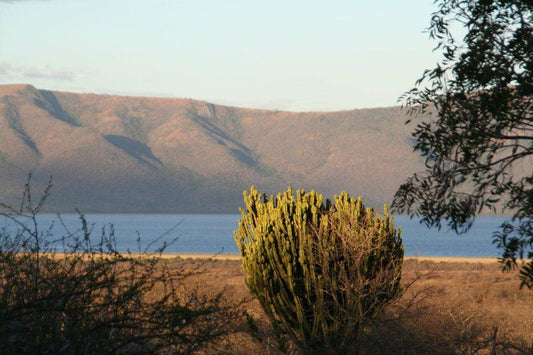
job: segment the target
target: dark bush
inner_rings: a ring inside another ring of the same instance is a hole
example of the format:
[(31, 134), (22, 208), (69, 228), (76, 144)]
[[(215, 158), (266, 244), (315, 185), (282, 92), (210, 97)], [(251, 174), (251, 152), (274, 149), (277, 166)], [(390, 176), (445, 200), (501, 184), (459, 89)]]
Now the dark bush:
[(10, 227), (4, 227), (0, 233), (0, 353), (105, 353), (156, 352), (189, 353), (208, 346), (232, 331), (233, 321), (243, 316), (234, 306), (224, 306), (220, 293), (204, 297), (196, 291), (184, 291), (183, 282), (188, 274), (175, 263), (170, 263), (159, 258), (164, 246), (155, 253), (140, 256), (129, 253), (120, 253), (116, 250), (115, 236), (112, 226), (94, 239), (94, 233), (84, 216), (80, 214), (80, 229), (72, 232), (64, 226), (65, 234), (59, 238), (53, 238), (50, 225), (44, 230), (40, 229), (37, 216), (48, 195), (49, 188), (37, 203), (33, 205), (28, 182), (20, 208), (16, 209), (3, 205), (1, 215), (8, 219)]

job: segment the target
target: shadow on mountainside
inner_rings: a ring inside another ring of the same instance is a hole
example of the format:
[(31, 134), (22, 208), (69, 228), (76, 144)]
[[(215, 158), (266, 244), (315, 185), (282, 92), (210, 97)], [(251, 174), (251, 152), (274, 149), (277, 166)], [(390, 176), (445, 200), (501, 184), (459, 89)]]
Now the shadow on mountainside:
[[(239, 142), (213, 123), (209, 118), (199, 113), (195, 106), (192, 109), (188, 110), (190, 117), (204, 129), (206, 133), (210, 136), (219, 144), (229, 148), (230, 153), (240, 162), (256, 170), (261, 171), (263, 170), (260, 163), (258, 162), (250, 148)], [(215, 105), (211, 104), (206, 104), (210, 114), (213, 119), (218, 119)]]
[(4, 106), (4, 115), (6, 118), (8, 125), (24, 143), (27, 146), (39, 157), (41, 157), (41, 153), (33, 139), (27, 133), (22, 125), (17, 107), (10, 102), (6, 96), (2, 99)]
[(57, 99), (56, 95), (52, 91), (44, 90), (39, 90), (39, 92), (46, 101), (45, 102), (39, 99), (34, 99), (34, 103), (39, 107), (50, 112), (51, 116), (64, 122), (77, 127), (81, 126), (79, 122), (69, 115), (63, 108)]
[(162, 165), (163, 165), (162, 161), (154, 155), (150, 147), (140, 142), (130, 138), (124, 136), (118, 135), (107, 135), (103, 137), (110, 143), (136, 159), (140, 162), (148, 165), (153, 166), (147, 159), (153, 160)]

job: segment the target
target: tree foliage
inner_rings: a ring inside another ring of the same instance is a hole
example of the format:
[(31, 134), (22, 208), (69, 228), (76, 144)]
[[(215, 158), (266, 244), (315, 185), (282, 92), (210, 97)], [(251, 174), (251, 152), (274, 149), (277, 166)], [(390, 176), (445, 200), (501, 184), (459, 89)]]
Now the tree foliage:
[[(533, 287), (533, 172), (533, 116), (532, 112), (533, 92), (533, 2), (510, 0), (438, 0), (438, 9), (432, 16), (428, 31), (430, 38), (437, 42), (435, 49), (443, 55), (434, 69), (426, 70), (413, 89), (400, 98), (410, 110), (412, 120), (417, 122), (413, 135), (416, 150), (425, 158), (426, 170), (410, 177), (397, 191), (393, 204), (396, 210), (418, 216), (429, 226), (440, 227), (443, 221), (459, 233), (469, 229), (475, 217), (484, 210), (511, 212), (513, 217), (495, 235), (495, 243), (503, 249), (502, 260), (506, 267), (514, 267), (518, 258), (526, 257), (532, 260), (521, 268), (522, 286)], [(466, 29), (463, 39), (453, 34)]]

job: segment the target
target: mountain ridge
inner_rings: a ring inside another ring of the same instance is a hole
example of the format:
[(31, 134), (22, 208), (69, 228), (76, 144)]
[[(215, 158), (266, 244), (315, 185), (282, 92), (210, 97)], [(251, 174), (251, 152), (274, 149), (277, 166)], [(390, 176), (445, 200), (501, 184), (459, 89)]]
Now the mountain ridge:
[(266, 193), (276, 193), (291, 185), (295, 188), (315, 189), (330, 197), (344, 189), (355, 196), (362, 195), (367, 204), (378, 207), (390, 201), (399, 184), (414, 171), (423, 169), (423, 161), (412, 151), (408, 126), (404, 126), (405, 112), (398, 107), (347, 110), (334, 112), (296, 112), (245, 108), (219, 105), (200, 100), (72, 93), (38, 89), (30, 85), (0, 85), (0, 196), (10, 203), (14, 203), (29, 171), (33, 173), (33, 185), (40, 190), (52, 175), (54, 187), (47, 207), (48, 211), (71, 212), (77, 207), (84, 212), (168, 213), (181, 212), (207, 213), (222, 212), (237, 212), (242, 203), (242, 191), (254, 185)]

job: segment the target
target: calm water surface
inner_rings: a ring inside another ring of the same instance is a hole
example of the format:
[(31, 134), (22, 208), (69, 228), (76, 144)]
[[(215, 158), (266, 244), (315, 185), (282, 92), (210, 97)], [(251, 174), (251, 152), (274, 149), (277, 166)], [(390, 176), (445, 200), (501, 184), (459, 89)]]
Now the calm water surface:
[[(137, 240), (139, 235), (141, 242), (141, 251), (155, 239), (161, 236), (168, 241), (177, 238), (175, 242), (164, 251), (168, 253), (194, 253), (209, 254), (224, 253), (237, 254), (238, 250), (233, 238), (233, 232), (241, 215), (207, 214), (198, 215), (114, 214), (89, 214), (85, 217), (93, 229), (92, 237), (96, 238), (100, 236), (103, 227), (109, 230), (109, 225), (113, 225), (117, 241), (117, 247), (119, 251), (139, 251)], [(405, 216), (396, 216), (395, 221), (395, 226), (402, 226), (403, 231), (402, 235), (406, 256), (443, 256), (466, 257), (491, 257), (498, 256), (498, 250), (492, 243), (492, 234), (505, 219), (504, 217), (492, 217), (486, 216), (478, 217), (473, 227), (467, 234), (458, 235), (444, 228), (440, 231), (428, 229), (416, 220), (412, 220)], [(43, 214), (38, 217), (42, 231), (54, 221), (52, 233), (55, 237), (65, 235), (65, 227), (59, 223), (57, 215)], [(61, 216), (65, 226), (72, 232), (80, 228), (81, 224), (78, 214), (65, 214)], [(13, 228), (12, 224), (4, 219), (0, 219), (0, 228)]]

